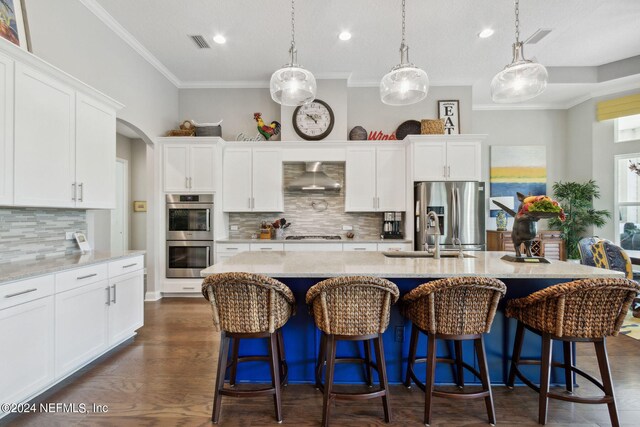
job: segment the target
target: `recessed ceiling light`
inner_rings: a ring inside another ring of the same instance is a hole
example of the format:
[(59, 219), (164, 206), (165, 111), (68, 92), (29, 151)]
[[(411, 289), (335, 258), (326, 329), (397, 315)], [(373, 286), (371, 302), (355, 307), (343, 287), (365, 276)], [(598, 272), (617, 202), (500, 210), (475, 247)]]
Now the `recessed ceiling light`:
[(213, 41), (218, 44), (222, 44), (226, 43), (226, 39), (223, 35), (217, 34), (219, 35), (214, 36)]
[(494, 34), (494, 30), (490, 28), (485, 28), (487, 29), (483, 29), (478, 35), (479, 38), (486, 38), (490, 37)]
[(347, 31), (344, 31), (340, 33), (338, 37), (339, 37), (340, 40), (345, 41), (350, 40), (352, 36), (352, 34), (351, 33)]

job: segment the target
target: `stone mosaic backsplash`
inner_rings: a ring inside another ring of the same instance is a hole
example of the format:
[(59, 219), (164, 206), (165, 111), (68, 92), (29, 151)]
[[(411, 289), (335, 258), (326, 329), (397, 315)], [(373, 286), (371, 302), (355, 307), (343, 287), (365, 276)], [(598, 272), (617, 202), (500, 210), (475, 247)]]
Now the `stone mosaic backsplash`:
[[(305, 170), (305, 165), (301, 163), (285, 163), (283, 171), (284, 191), (284, 214), (264, 213), (229, 213), (229, 225), (238, 225), (239, 231), (229, 231), (229, 238), (250, 238), (252, 234), (257, 233), (263, 220), (271, 222), (281, 217), (285, 218), (293, 224), (285, 230), (285, 235), (337, 235), (344, 236), (347, 232), (342, 230), (342, 225), (351, 225), (356, 238), (365, 239), (380, 239), (383, 213), (369, 213), (365, 212), (351, 213), (344, 212), (345, 206), (345, 168), (344, 163), (336, 164), (323, 164), (325, 173), (342, 184), (341, 192), (324, 192), (290, 191), (286, 189), (290, 182), (302, 174)], [(320, 210), (326, 202), (326, 210)], [(315, 210), (312, 203), (316, 206)]]
[(79, 251), (75, 240), (65, 240), (65, 232), (70, 231), (87, 233), (86, 211), (63, 209), (19, 208), (0, 208), (0, 263), (15, 261), (30, 260), (73, 253)]

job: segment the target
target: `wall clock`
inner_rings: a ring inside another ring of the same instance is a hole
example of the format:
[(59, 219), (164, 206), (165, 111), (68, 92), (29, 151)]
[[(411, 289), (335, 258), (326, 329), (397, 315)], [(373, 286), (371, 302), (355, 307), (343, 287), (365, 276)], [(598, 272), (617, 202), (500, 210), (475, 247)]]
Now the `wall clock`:
[(297, 107), (294, 111), (292, 119), (295, 132), (302, 138), (306, 140), (322, 140), (330, 134), (333, 128), (335, 120), (333, 111), (327, 103), (316, 98), (312, 103)]

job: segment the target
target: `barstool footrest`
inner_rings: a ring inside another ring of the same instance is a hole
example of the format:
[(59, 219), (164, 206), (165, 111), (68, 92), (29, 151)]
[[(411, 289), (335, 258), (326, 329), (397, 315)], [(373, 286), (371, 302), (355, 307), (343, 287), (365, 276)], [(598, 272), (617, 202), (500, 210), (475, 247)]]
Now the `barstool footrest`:
[(268, 387), (270, 388), (266, 388), (247, 390), (238, 390), (226, 389), (219, 390), (220, 394), (225, 396), (238, 397), (256, 397), (275, 394), (276, 389), (272, 387)]

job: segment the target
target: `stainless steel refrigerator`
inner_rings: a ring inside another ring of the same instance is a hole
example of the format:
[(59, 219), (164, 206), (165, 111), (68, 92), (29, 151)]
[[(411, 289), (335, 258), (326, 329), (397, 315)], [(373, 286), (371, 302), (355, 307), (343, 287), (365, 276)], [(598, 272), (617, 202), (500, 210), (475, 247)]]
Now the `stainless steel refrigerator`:
[(440, 233), (439, 242), (441, 249), (453, 249), (458, 247), (456, 238), (460, 239), (463, 250), (485, 250), (485, 195), (483, 182), (415, 182), (414, 187), (415, 217), (415, 237), (414, 242), (415, 250), (424, 250), (425, 236), (430, 247), (435, 243), (435, 235), (426, 236), (426, 227), (435, 225), (427, 222), (427, 213), (432, 210), (437, 214), (440, 224)]

